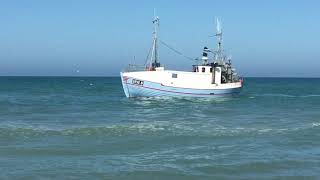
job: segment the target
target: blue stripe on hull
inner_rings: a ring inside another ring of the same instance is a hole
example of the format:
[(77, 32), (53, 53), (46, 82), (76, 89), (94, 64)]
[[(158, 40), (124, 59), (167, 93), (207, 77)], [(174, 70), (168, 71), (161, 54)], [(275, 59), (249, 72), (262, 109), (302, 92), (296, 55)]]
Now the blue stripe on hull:
[(240, 92), (241, 91), (241, 87), (237, 88), (223, 89), (199, 89), (179, 88), (175, 87), (165, 86), (159, 83), (156, 83), (148, 81), (144, 81), (143, 85), (132, 84), (132, 78), (128, 77), (122, 77), (122, 73), (121, 75), (122, 83), (124, 91), (127, 97), (153, 97), (162, 96), (183, 97), (209, 97), (226, 96), (236, 94)]

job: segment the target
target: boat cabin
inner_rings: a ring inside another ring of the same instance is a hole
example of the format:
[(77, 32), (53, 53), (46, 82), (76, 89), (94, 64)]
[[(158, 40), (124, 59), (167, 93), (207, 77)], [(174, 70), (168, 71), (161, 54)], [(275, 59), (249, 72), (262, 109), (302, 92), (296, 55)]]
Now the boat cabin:
[(201, 74), (205, 74), (211, 76), (211, 83), (214, 84), (221, 84), (222, 80), (221, 82), (221, 67), (212, 66), (208, 65), (193, 65), (193, 72)]
[(198, 65), (193, 65), (193, 72), (206, 73), (212, 73), (212, 66)]

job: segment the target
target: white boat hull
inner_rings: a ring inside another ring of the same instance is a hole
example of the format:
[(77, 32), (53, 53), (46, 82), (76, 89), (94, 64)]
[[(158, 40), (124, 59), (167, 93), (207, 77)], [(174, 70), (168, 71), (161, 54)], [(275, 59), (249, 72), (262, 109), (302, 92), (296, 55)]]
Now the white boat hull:
[(125, 93), (126, 97), (156, 97), (160, 96), (179, 97), (217, 97), (234, 95), (240, 92), (242, 87), (242, 83), (235, 84), (235, 83), (229, 86), (224, 85), (224, 87), (211, 85), (206, 88), (187, 87), (172, 85), (168, 85), (168, 83), (162, 82), (155, 82), (151, 80), (148, 80), (148, 78), (144, 78), (140, 76), (135, 76), (135, 73), (121, 73), (121, 77), (123, 89)]

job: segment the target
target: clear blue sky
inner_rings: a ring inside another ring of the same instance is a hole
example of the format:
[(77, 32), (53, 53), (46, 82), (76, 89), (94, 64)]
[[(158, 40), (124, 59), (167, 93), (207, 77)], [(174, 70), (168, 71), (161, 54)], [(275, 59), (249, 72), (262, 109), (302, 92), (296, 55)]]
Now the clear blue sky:
[[(222, 1), (205, 0), (199, 1), (193, 0), (187, 1), (183, 0), (133, 1), (105, 1), (56, 0), (52, 1), (32, 0), (27, 1), (9, 0), (0, 2), (0, 75), (27, 75), (118, 76), (120, 70), (133, 61), (134, 55), (137, 63), (143, 63), (151, 45), (153, 9), (156, 8), (161, 21), (160, 28), (160, 38), (188, 56), (199, 57), (204, 44), (213, 47), (215, 43), (214, 39), (207, 37), (214, 33), (214, 17), (221, 17), (224, 34), (224, 48), (232, 55), (234, 64), (243, 76), (283, 76), (306, 77), (320, 77), (320, 1), (293, 1), (288, 0), (260, 1)], [(160, 45), (160, 60), (166, 67), (185, 70), (191, 68), (192, 62), (173, 53), (164, 47)]]

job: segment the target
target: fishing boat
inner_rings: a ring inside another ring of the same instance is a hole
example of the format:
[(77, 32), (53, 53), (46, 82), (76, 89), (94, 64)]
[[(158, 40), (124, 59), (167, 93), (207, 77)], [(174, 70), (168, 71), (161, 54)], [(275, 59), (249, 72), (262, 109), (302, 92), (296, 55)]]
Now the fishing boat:
[(153, 20), (154, 27), (153, 34), (153, 44), (151, 49), (150, 49), (146, 64), (142, 66), (132, 65), (131, 64), (124, 70), (120, 74), (125, 95), (129, 98), (134, 97), (147, 97), (168, 96), (179, 97), (183, 96), (194, 97), (215, 97), (228, 96), (237, 94), (241, 91), (243, 84), (243, 79), (237, 75), (235, 68), (232, 67), (231, 58), (226, 56), (222, 47), (222, 30), (219, 19), (216, 20), (216, 25), (217, 31), (215, 35), (217, 39), (217, 47), (212, 50), (206, 47), (203, 48), (202, 57), (197, 59), (199, 62), (192, 66), (190, 71), (167, 70), (160, 63), (158, 57), (158, 40), (159, 17), (155, 16)]

